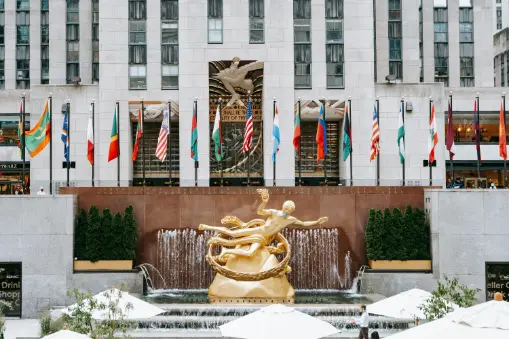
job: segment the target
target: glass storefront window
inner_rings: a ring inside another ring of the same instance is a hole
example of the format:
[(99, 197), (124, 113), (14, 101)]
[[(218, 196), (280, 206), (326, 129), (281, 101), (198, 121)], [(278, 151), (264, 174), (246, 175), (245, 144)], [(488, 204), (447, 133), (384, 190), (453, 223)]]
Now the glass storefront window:
[[(474, 118), (473, 113), (453, 113), (453, 128), (455, 132), (455, 143), (461, 144), (462, 143), (475, 143), (475, 138), (473, 120)], [(499, 114), (488, 113), (484, 114), (481, 111), (480, 116), (480, 128), (481, 142), (486, 143), (499, 143)], [(445, 120), (445, 134), (447, 134), (447, 114)], [(506, 135), (508, 134), (506, 129)]]
[[(0, 115), (0, 146), (18, 146), (19, 141), (18, 132), (19, 119), (19, 115), (12, 115)], [(26, 131), (30, 130), (30, 123), (27, 116), (25, 124), (25, 129)]]

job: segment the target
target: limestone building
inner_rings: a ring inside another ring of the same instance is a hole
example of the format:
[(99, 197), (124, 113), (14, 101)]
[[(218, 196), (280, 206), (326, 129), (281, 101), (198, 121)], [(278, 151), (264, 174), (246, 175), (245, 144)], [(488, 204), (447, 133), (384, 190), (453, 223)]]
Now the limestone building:
[[(66, 184), (66, 172), (61, 139), (62, 105), (70, 100), (71, 185), (91, 186), (92, 168), (87, 159), (87, 125), (90, 114), (90, 104), (94, 101), (95, 147), (95, 186), (117, 186), (117, 162), (107, 160), (114, 112), (118, 99), (120, 127), (120, 182), (122, 186), (142, 184), (144, 161), (146, 185), (168, 185), (170, 176), (174, 185), (195, 186), (195, 161), (190, 157), (192, 117), (196, 98), (199, 165), (196, 179), (199, 186), (218, 185), (222, 166), (224, 183), (228, 185), (246, 185), (248, 176), (252, 185), (273, 185), (272, 130), (275, 98), (279, 114), (281, 139), (275, 172), (277, 186), (294, 186), (299, 176), (299, 165), (293, 144), (294, 121), (300, 99), (302, 147), (300, 172), (305, 185), (319, 185), (325, 182), (325, 169), (328, 184), (377, 185), (377, 162), (369, 160), (374, 106), (379, 99), (380, 152), (379, 175), (381, 185), (401, 185), (403, 177), (397, 143), (398, 115), (403, 97), (405, 114), (405, 185), (429, 185), (428, 150), (430, 96), (435, 106), (439, 139), (433, 171), (433, 185), (444, 186), (447, 180), (444, 124), (451, 90), (453, 97), (454, 124), (457, 135), (456, 175), (468, 177), (476, 167), (474, 146), (471, 139), (473, 100), (479, 92), (482, 128), (486, 128), (483, 161), (493, 161), (481, 176), (499, 184), (501, 164), (497, 153), (498, 145), (489, 138), (496, 132), (502, 90), (493, 87), (492, 26), (493, 1), (440, 0), (312, 0), (107, 0), (22, 0), (0, 2), (0, 58), (0, 119), (3, 144), (0, 148), (0, 184), (4, 193), (13, 193), (20, 176), (20, 161), (16, 131), (22, 94), (26, 93), (26, 110), (31, 128), (35, 126), (51, 92), (53, 107), (53, 189)], [(28, 159), (32, 194), (41, 186), (49, 190), (50, 165), (48, 147), (33, 159)], [(171, 111), (170, 156), (163, 163), (154, 156), (164, 108), (169, 100)], [(329, 153), (325, 162), (316, 163), (316, 128), (320, 105), (325, 100)], [(222, 164), (216, 160), (211, 135), (215, 113), (220, 102), (222, 107), (224, 160)], [(349, 159), (342, 161), (343, 118), (349, 99), (353, 133), (352, 174)], [(251, 94), (254, 121), (253, 148), (248, 162), (242, 150), (247, 102)], [(133, 163), (131, 158), (138, 111), (142, 100), (145, 108), (144, 148)]]

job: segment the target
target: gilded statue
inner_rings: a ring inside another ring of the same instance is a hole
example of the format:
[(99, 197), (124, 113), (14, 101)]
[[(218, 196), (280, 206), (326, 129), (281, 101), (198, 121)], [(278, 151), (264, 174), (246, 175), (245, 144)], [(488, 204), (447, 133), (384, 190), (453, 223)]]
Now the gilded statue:
[(222, 82), (227, 90), (233, 95), (226, 106), (230, 106), (237, 102), (241, 106), (245, 106), (243, 102), (240, 99), (240, 95), (236, 92), (235, 88), (240, 88), (252, 93), (254, 88), (252, 79), (247, 79), (245, 78), (248, 72), (264, 68), (263, 67), (263, 61), (256, 61), (239, 67), (240, 58), (234, 57), (229, 67), (212, 76)]
[[(291, 246), (280, 232), (288, 226), (309, 227), (323, 224), (328, 221), (328, 217), (322, 217), (315, 221), (301, 221), (291, 215), (295, 208), (293, 200), (284, 202), (281, 210), (273, 209), (265, 209), (270, 197), (267, 189), (257, 189), (262, 201), (257, 210), (257, 214), (267, 219), (254, 219), (248, 222), (243, 222), (235, 216), (226, 216), (220, 221), (224, 226), (211, 226), (203, 224), (199, 226), (199, 230), (213, 231), (217, 233), (209, 240), (209, 250), (206, 258), (208, 263), (216, 270), (217, 274), (209, 289), (209, 296), (225, 298), (293, 298), (295, 292), (285, 276), (291, 271), (289, 264), (291, 254)], [(281, 263), (275, 255), (286, 253)], [(216, 247), (220, 247), (221, 251), (216, 256), (214, 252)]]

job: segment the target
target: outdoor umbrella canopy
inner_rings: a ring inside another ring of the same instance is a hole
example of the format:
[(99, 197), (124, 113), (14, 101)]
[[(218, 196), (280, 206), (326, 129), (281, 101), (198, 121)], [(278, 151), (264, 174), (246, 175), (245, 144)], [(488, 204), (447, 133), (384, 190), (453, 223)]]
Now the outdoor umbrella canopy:
[(408, 319), (424, 319), (426, 318), (422, 311), (418, 308), (432, 295), (428, 292), (420, 289), (412, 289), (388, 298), (384, 299), (372, 304), (367, 305), (367, 313), (384, 316), (395, 318)]
[(447, 315), (442, 319), (430, 322), (390, 336), (391, 339), (422, 339), (437, 338), (460, 339), (504, 338), (509, 338), (509, 303), (504, 301), (491, 301), (465, 309), (461, 309)]
[(67, 330), (63, 330), (50, 334), (42, 338), (43, 339), (90, 339), (90, 337), (86, 335), (78, 333), (73, 331)]
[(341, 332), (328, 323), (286, 306), (278, 304), (276, 304), (261, 309), (248, 315), (228, 323), (219, 327), (223, 337), (231, 337), (249, 339), (266, 339), (270, 338), (287, 339), (316, 339), (326, 337)]
[[(117, 307), (126, 314), (126, 320), (143, 319), (147, 319), (165, 312), (164, 310), (151, 304), (137, 298), (126, 292), (121, 292), (117, 289), (114, 288), (109, 290), (101, 292), (93, 297), (96, 302), (107, 305), (111, 302), (117, 303), (117, 299), (118, 301)], [(96, 320), (104, 320), (108, 318), (108, 309), (103, 310), (94, 310), (92, 313), (92, 318)], [(72, 316), (72, 311), (77, 307), (77, 303), (62, 310), (62, 313)], [(132, 306), (126, 311), (128, 305)], [(110, 298), (107, 297), (109, 293)], [(120, 292), (120, 298), (118, 297)]]

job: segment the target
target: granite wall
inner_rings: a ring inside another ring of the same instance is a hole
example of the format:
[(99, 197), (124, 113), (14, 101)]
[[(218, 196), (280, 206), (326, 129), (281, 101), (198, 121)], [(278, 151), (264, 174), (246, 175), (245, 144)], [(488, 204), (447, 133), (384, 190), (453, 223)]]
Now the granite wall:
[(66, 291), (75, 287), (97, 293), (110, 287), (125, 282), (129, 291), (135, 293), (142, 293), (142, 278), (138, 272), (116, 273), (91, 273), (73, 274), (73, 244), (74, 220), (77, 207), (77, 197), (70, 195), (60, 196), (0, 196), (0, 262), (22, 262), (22, 318), (35, 318), (40, 310), (56, 306), (68, 305), (73, 301), (66, 299)]

